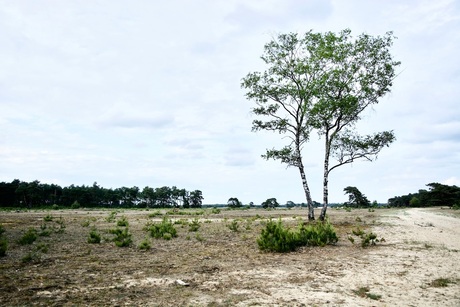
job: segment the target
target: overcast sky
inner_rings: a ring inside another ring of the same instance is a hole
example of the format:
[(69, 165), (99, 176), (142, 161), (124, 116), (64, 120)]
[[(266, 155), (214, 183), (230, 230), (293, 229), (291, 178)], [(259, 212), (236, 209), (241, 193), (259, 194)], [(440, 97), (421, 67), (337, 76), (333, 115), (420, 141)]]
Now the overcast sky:
[[(390, 197), (416, 192), (432, 182), (460, 185), (460, 1), (450, 0), (406, 1), (402, 0), (368, 1), (281, 0), (261, 1), (224, 0), (189, 1), (181, 0), (157, 1), (137, 0), (62, 1), (0, 0), (0, 181), (10, 182), (14, 179), (69, 185), (91, 185), (95, 182), (106, 188), (175, 186), (189, 190), (202, 190), (205, 204), (224, 203), (231, 197), (237, 197), (244, 203), (259, 203), (274, 196), (281, 204), (287, 201), (306, 202), (298, 170), (260, 157), (267, 148), (284, 146), (284, 142), (277, 133), (251, 132), (253, 102), (246, 100), (240, 82), (247, 73), (264, 69), (261, 58), (264, 44), (279, 33), (339, 31), (349, 27), (354, 34), (382, 35), (391, 30), (397, 38), (392, 50), (395, 59), (401, 61), (391, 94), (384, 97), (359, 125), (360, 133), (394, 130), (398, 141), (383, 150), (375, 162), (359, 162), (336, 169), (330, 176), (330, 203), (347, 201), (343, 188), (354, 185), (372, 201), (386, 202)], [(314, 134), (304, 153), (308, 179), (314, 200), (322, 202), (322, 145)]]

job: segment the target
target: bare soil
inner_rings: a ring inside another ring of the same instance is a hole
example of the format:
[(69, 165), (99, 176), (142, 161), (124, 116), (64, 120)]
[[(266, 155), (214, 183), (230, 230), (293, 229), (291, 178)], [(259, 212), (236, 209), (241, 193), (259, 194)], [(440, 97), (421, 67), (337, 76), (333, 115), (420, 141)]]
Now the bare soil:
[[(291, 253), (268, 253), (259, 251), (256, 241), (268, 218), (282, 218), (284, 224), (293, 226), (306, 219), (307, 211), (303, 209), (281, 210), (223, 210), (219, 213), (211, 210), (182, 210), (168, 216), (175, 222), (179, 237), (168, 240), (150, 238), (144, 228), (149, 223), (161, 221), (167, 210), (118, 210), (114, 219), (110, 221), (111, 210), (60, 210), (15, 212), (0, 212), (0, 220), (9, 244), (6, 256), (0, 258), (0, 306), (326, 306), (460, 306), (460, 212), (441, 208), (424, 209), (379, 209), (372, 212), (363, 209), (350, 211), (329, 209), (328, 215), (339, 236), (339, 242), (333, 246), (303, 248)], [(116, 247), (108, 230), (117, 228), (117, 221), (126, 216), (133, 241), (131, 247)], [(361, 247), (359, 238), (351, 234), (358, 226), (368, 233), (372, 231), (385, 240), (366, 248)], [(41, 236), (31, 245), (21, 245), (17, 242), (31, 226), (39, 232), (52, 230), (48, 236)], [(103, 239), (100, 244), (89, 244), (88, 239), (91, 229), (97, 229)], [(191, 232), (188, 225), (194, 218), (200, 222), (199, 231)], [(141, 250), (137, 247), (146, 239), (152, 245), (150, 250)], [(230, 230), (233, 220), (238, 225), (238, 231)], [(347, 238), (351, 236), (355, 238), (354, 244)]]

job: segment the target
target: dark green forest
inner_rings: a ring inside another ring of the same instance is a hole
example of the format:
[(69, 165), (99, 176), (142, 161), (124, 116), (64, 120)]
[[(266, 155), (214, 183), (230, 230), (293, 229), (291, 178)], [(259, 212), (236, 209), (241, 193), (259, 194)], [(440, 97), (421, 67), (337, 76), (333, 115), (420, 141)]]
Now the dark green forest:
[(416, 193), (410, 193), (406, 195), (398, 196), (393, 197), (388, 200), (388, 206), (395, 207), (417, 207), (440, 206), (446, 206), (458, 208), (460, 207), (460, 188), (455, 185), (451, 186), (438, 183), (430, 183), (426, 185), (430, 189), (421, 189)]
[(169, 187), (165, 186), (157, 188), (152, 188), (147, 186), (141, 190), (137, 187), (123, 187), (114, 189), (101, 187), (95, 182), (92, 186), (80, 185), (82, 186), (71, 185), (67, 187), (62, 187), (58, 185), (42, 183), (37, 180), (30, 182), (21, 181), (16, 179), (11, 182), (0, 182), (0, 207), (38, 208), (45, 207), (74, 208), (83, 207), (90, 208), (94, 207), (115, 208), (173, 208), (177, 207), (186, 208), (201, 208), (203, 198), (201, 190), (189, 191), (175, 187)]

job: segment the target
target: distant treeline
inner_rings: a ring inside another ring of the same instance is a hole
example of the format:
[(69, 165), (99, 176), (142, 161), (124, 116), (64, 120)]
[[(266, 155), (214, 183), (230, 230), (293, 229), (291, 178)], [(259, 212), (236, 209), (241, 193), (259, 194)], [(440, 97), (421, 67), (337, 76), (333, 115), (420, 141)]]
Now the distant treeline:
[(454, 186), (445, 185), (438, 183), (430, 183), (426, 185), (429, 187), (429, 190), (421, 189), (416, 193), (400, 196), (396, 196), (388, 200), (388, 206), (397, 207), (406, 207), (404, 206), (418, 207), (439, 206), (460, 207), (460, 187)]
[(174, 207), (193, 208), (201, 208), (203, 198), (201, 190), (189, 191), (175, 187), (168, 187), (152, 188), (147, 186), (142, 191), (137, 187), (123, 187), (114, 189), (101, 187), (96, 182), (91, 186), (79, 186), (71, 185), (67, 187), (63, 187), (53, 184), (40, 183), (39, 181), (27, 182), (16, 179), (11, 182), (0, 182), (0, 207), (15, 207), (32, 208), (56, 206), (61, 207), (104, 207), (145, 208), (149, 207), (154, 208), (170, 208)]

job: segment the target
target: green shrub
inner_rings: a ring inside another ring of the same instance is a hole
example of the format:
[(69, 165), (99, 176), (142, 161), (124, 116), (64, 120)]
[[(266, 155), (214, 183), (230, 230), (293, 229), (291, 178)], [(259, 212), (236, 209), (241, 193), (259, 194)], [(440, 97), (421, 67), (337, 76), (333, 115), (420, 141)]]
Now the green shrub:
[(101, 241), (101, 235), (96, 231), (98, 230), (92, 229), (89, 234), (88, 243), (93, 244), (99, 244)]
[(311, 224), (306, 225), (301, 224), (299, 228), (298, 239), (300, 246), (324, 246), (328, 244), (333, 244), (337, 243), (338, 239), (336, 232), (332, 225), (327, 219), (326, 221), (322, 222), (318, 222)]
[(53, 216), (52, 216), (48, 214), (48, 215), (45, 216), (44, 219), (45, 222), (49, 222), (53, 220)]
[(39, 252), (46, 253), (48, 252), (49, 246), (47, 244), (43, 243), (39, 243), (35, 248), (35, 251)]
[(39, 253), (35, 252), (30, 252), (24, 256), (21, 260), (23, 263), (36, 262), (40, 261), (41, 257)]
[(64, 232), (66, 228), (65, 221), (62, 217), (61, 215), (58, 220), (55, 220), (55, 223), (59, 225), (59, 228), (55, 229), (55, 232), (58, 233), (64, 233)]
[(287, 252), (294, 251), (298, 246), (295, 233), (291, 231), (283, 226), (281, 220), (277, 222), (270, 220), (266, 225), (265, 229), (262, 229), (261, 236), (257, 241), (259, 249), (267, 251), (280, 252)]
[(228, 228), (234, 232), (238, 232), (239, 230), (239, 225), (237, 220), (233, 220), (230, 224), (227, 225)]
[(74, 201), (71, 205), (71, 209), (79, 209), (81, 206), (79, 202), (78, 201)]
[(146, 238), (139, 244), (138, 248), (141, 250), (149, 250), (151, 247), (150, 240), (149, 242), (148, 238)]
[(307, 225), (300, 224), (297, 230), (293, 230), (284, 227), (281, 221), (275, 222), (270, 220), (266, 225), (265, 229), (262, 229), (261, 236), (256, 240), (261, 250), (277, 252), (288, 252), (293, 251), (302, 246), (323, 246), (327, 244), (335, 244), (338, 240), (335, 230), (328, 220)]
[(149, 214), (148, 216), (149, 218), (153, 218), (159, 216), (163, 215), (162, 214), (159, 210), (156, 210), (156, 211)]
[(3, 225), (3, 224), (0, 223), (0, 236), (3, 235), (4, 231), (5, 233), (5, 229)]
[(23, 235), (19, 240), (18, 243), (22, 245), (31, 244), (36, 241), (37, 237), (37, 230), (33, 228), (29, 228)]
[(116, 218), (117, 213), (116, 211), (112, 211), (106, 219), (106, 221), (110, 223), (115, 221), (115, 216)]
[(50, 236), (51, 232), (50, 228), (49, 230), (46, 224), (42, 224), (40, 227), (41, 231), (40, 230), (39, 236)]
[[(384, 238), (378, 239), (377, 240), (377, 235), (371, 232), (369, 233), (364, 232), (363, 230), (358, 227), (356, 229), (352, 229), (353, 234), (361, 239), (361, 245), (364, 249), (365, 248), (371, 245), (376, 245), (376, 243), (380, 242), (384, 242), (385, 240)], [(354, 238), (350, 236), (349, 235), (348, 239), (353, 245), (354, 243)]]
[(219, 214), (221, 211), (219, 208), (215, 207), (213, 207), (211, 211), (212, 214)]
[(6, 238), (0, 237), (0, 257), (2, 257), (6, 255), (6, 252), (8, 248), (8, 243)]
[(117, 222), (117, 226), (123, 227), (127, 227), (129, 224), (129, 223), (125, 216), (122, 216)]
[(164, 238), (164, 234), (167, 233), (172, 236), (170, 238), (177, 237), (177, 232), (172, 223), (165, 215), (161, 223), (158, 223), (150, 224), (146, 226), (146, 230), (150, 233), (151, 237), (158, 238)]
[(121, 247), (127, 247), (131, 245), (132, 244), (132, 240), (131, 235), (129, 232), (129, 228), (127, 227), (122, 229), (120, 228), (112, 229), (111, 228), (110, 233), (115, 235), (115, 238), (112, 240), (114, 241), (116, 246)]
[(191, 223), (189, 225), (189, 232), (197, 232), (201, 226), (199, 221), (196, 217), (195, 219), (193, 219)]

